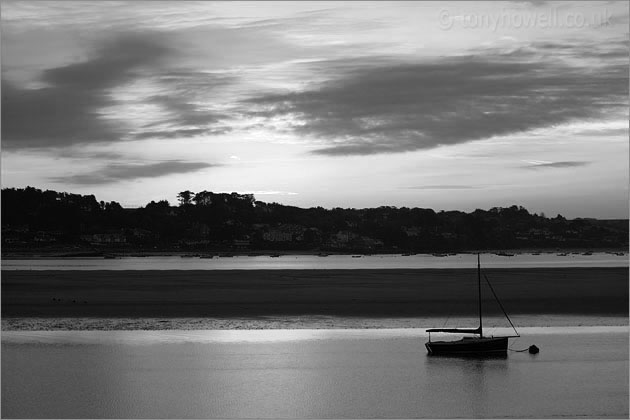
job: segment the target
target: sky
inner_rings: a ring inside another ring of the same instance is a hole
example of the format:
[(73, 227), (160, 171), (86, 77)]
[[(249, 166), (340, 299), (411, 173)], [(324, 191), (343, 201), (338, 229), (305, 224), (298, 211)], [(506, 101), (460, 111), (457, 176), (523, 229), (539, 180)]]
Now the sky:
[(532, 212), (568, 217), (628, 218), (629, 2), (504, 2), (141, 2), (1, 1), (2, 132), (1, 187), (27, 187), (96, 195), (98, 200), (117, 201), (126, 207), (139, 207), (164, 198), (175, 205), (177, 193), (183, 190), (252, 193), (260, 200), (304, 207), (352, 207), (402, 206), (465, 211), (520, 205)]

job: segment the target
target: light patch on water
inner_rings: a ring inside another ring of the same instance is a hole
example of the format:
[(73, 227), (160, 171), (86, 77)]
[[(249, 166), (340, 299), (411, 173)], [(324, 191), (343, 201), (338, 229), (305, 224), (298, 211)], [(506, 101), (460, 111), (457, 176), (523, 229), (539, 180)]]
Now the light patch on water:
[[(208, 330), (186, 331), (171, 330), (159, 331), (2, 331), (2, 342), (6, 344), (12, 343), (19, 344), (73, 344), (78, 345), (111, 344), (141, 345), (175, 343), (245, 343), (282, 342), (318, 340), (343, 340), (417, 338), (424, 338), (428, 336), (424, 328), (402, 328), (400, 329), (331, 329), (265, 330)], [(531, 335), (594, 334), (613, 333), (617, 334), (628, 333), (628, 326), (599, 326), (595, 327), (528, 327), (519, 329), (522, 338)], [(494, 335), (499, 336), (514, 333), (511, 329), (495, 329)]]
[[(628, 418), (628, 327), (607, 328), (579, 328), (523, 329), (521, 340), (510, 340), (511, 348), (518, 350), (535, 343), (542, 351), (538, 354), (510, 352), (508, 358), (480, 359), (428, 357), (423, 344), (426, 339), (422, 329), (354, 330), (199, 331), (89, 331), (7, 332), (2, 337), (2, 415), (8, 418), (557, 418)], [(533, 332), (548, 332), (542, 335), (529, 334)]]

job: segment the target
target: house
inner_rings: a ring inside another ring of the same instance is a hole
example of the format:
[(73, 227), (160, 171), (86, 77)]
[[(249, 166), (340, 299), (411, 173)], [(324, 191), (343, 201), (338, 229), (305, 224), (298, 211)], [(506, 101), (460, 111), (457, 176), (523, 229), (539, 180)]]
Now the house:
[(339, 231), (334, 235), (334, 239), (338, 242), (343, 243), (348, 243), (357, 238), (359, 236), (358, 235), (350, 231)]
[(416, 226), (411, 226), (413, 227), (403, 228), (403, 229), (407, 237), (417, 237), (421, 235), (421, 228)]
[(263, 240), (271, 242), (291, 242), (293, 239), (293, 233), (284, 231), (277, 229), (271, 229), (263, 233)]
[(251, 244), (251, 243), (250, 239), (233, 239), (232, 244), (233, 248), (240, 249), (249, 249)]
[(98, 234), (84, 235), (81, 237), (83, 241), (89, 242), (94, 245), (104, 245), (119, 244), (123, 244), (127, 242), (126, 235), (119, 233), (96, 233)]
[(263, 240), (271, 242), (292, 242), (296, 238), (303, 234), (306, 228), (300, 225), (290, 224), (282, 224), (278, 226), (269, 229), (263, 233)]
[(33, 238), (35, 242), (40, 243), (51, 243), (56, 242), (56, 238), (54, 236), (47, 232), (42, 231), (38, 231)]

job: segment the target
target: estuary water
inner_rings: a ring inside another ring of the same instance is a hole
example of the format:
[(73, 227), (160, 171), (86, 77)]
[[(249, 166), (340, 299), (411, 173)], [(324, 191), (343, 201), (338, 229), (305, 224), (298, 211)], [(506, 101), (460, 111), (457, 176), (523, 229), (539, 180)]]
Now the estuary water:
[(414, 418), (492, 417), (549, 418), (555, 417), (628, 418), (628, 326), (622, 327), (522, 328), (520, 338), (510, 341), (511, 349), (523, 349), (534, 343), (542, 350), (537, 354), (510, 352), (505, 359), (474, 359), (428, 357), (424, 345), (427, 338), (422, 329), (338, 330), (181, 331), (11, 331), (2, 333), (2, 417), (33, 418)]
[[(252, 270), (277, 269), (371, 269), (474, 268), (476, 264), (476, 254), (458, 254), (443, 256), (436, 256), (428, 254), (402, 255), (397, 253), (387, 255), (331, 255), (324, 257), (313, 255), (248, 256), (216, 257), (209, 258), (170, 256), (138, 257), (125, 257), (113, 259), (95, 258), (18, 259), (2, 259), (2, 270), (231, 270), (235, 269)], [(534, 254), (524, 253), (511, 256), (503, 256), (490, 253), (481, 254), (482, 267), (488, 268), (614, 267), (627, 267), (629, 263), (627, 252), (620, 255), (609, 253), (594, 253), (587, 255), (580, 253), (546, 253)]]

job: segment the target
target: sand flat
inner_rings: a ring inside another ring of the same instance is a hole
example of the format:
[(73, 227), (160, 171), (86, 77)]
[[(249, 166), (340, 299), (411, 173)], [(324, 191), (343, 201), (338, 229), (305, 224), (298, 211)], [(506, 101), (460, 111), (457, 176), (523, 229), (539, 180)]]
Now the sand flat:
[[(2, 271), (2, 317), (241, 317), (323, 315), (367, 317), (425, 317), (476, 314), (476, 269), (398, 269), (394, 270), (231, 270), (209, 271), (152, 270), (138, 271)], [(485, 270), (501, 300), (511, 315), (526, 314), (628, 316), (628, 267), (611, 267), (607, 268), (522, 268)], [(489, 290), (485, 289), (484, 309), (489, 315), (501, 313), (493, 301)]]

